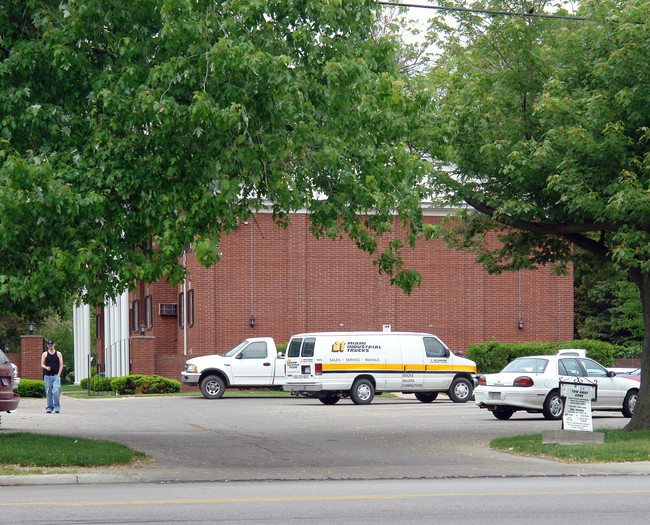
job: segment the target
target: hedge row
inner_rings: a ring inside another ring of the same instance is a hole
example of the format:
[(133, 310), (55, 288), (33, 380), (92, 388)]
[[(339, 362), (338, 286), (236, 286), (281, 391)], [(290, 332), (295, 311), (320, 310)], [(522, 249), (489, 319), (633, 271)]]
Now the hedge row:
[(148, 394), (171, 393), (181, 392), (181, 384), (179, 381), (159, 376), (151, 375), (130, 375), (128, 376), (114, 378), (111, 382), (111, 386), (119, 394), (129, 395), (130, 394)]
[(21, 378), (19, 386), (13, 391), (22, 397), (39, 398), (45, 397), (45, 389), (43, 380), (34, 380)]
[(111, 384), (113, 378), (108, 378), (96, 375), (95, 375), (90, 378), (85, 378), (80, 381), (80, 385), (83, 389), (87, 390), (89, 387), (90, 382), (90, 390), (97, 392), (109, 392), (114, 391)]
[[(179, 381), (158, 376), (140, 375), (131, 375), (127, 376), (114, 378), (107, 378), (99, 376), (94, 376), (89, 379), (84, 379), (80, 382), (80, 386), (84, 389), (88, 389), (88, 384), (90, 380), (90, 389), (95, 392), (106, 391), (110, 392), (114, 391), (121, 395), (175, 393), (180, 392), (181, 388), (181, 384)], [(41, 398), (45, 396), (44, 382), (41, 380), (31, 380), (21, 378), (20, 385), (15, 391), (22, 397), (32, 397)]]
[(466, 357), (476, 362), (478, 373), (482, 374), (500, 372), (509, 362), (518, 357), (540, 355), (551, 355), (562, 349), (585, 349), (589, 357), (599, 362), (604, 366), (612, 366), (613, 359), (625, 351), (623, 347), (600, 341), (587, 339), (581, 340), (554, 342), (537, 342), (505, 343), (497, 342), (479, 343), (470, 345), (466, 353)]

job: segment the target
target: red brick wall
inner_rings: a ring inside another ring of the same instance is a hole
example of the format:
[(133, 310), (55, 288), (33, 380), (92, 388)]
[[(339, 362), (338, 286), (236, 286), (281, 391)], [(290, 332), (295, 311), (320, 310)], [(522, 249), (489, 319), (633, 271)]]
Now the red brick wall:
[(43, 370), (41, 367), (41, 361), (44, 350), (44, 338), (39, 335), (27, 335), (21, 337), (21, 343), (20, 362), (15, 362), (19, 369), (19, 377), (27, 379), (39, 380), (43, 380)]
[[(187, 259), (187, 289), (194, 291), (194, 324), (187, 327), (187, 346), (177, 317), (159, 316), (159, 303), (176, 303), (183, 287), (160, 283), (143, 285), (130, 297), (140, 299), (140, 315), (143, 320), (145, 296), (152, 294), (154, 306), (153, 325), (145, 334), (154, 337), (155, 369), (157, 374), (178, 379), (186, 358), (225, 351), (246, 337), (270, 336), (285, 344), (293, 334), (306, 331), (381, 330), (384, 324), (391, 324), (393, 331), (423, 331), (437, 334), (454, 351), (463, 353), (469, 344), (487, 341), (571, 340), (573, 336), (573, 275), (557, 276), (545, 268), (495, 276), (487, 274), (470, 253), (453, 251), (439, 241), (420, 242), (414, 251), (404, 250), (405, 266), (419, 269), (423, 284), (409, 296), (390, 284), (387, 276), (379, 275), (371, 257), (346, 240), (315, 239), (309, 232), (309, 217), (304, 214), (293, 215), (291, 227), (284, 230), (273, 224), (271, 215), (262, 213), (221, 241), (222, 260), (210, 269), (203, 268), (190, 252)], [(520, 313), (525, 325), (521, 331), (518, 327)], [(427, 217), (428, 222), (440, 221), (440, 217)], [(255, 318), (255, 327), (250, 326), (251, 313)]]
[(155, 339), (150, 336), (133, 336), (130, 340), (131, 364), (131, 373), (136, 374), (151, 375), (156, 374), (155, 363)]

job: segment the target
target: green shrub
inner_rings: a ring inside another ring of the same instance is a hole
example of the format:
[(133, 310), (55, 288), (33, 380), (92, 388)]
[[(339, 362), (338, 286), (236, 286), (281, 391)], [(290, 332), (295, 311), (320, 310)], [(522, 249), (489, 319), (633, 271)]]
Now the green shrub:
[(19, 386), (13, 391), (22, 397), (37, 398), (41, 398), (45, 397), (45, 389), (43, 380), (34, 380), (21, 378)]
[(288, 344), (289, 343), (277, 343), (276, 346), (277, 353), (280, 355), (285, 355)]
[(112, 379), (111, 383), (112, 389), (121, 395), (142, 394), (176, 393), (180, 392), (181, 384), (179, 381), (158, 376), (152, 375), (130, 375)]
[(620, 347), (620, 350), (615, 353), (614, 358), (616, 359), (640, 359), (642, 354), (642, 347), (641, 343), (629, 342)]
[(101, 376), (95, 375), (90, 378), (85, 378), (80, 381), (80, 385), (82, 389), (88, 390), (90, 382), (90, 390), (96, 392), (109, 392), (114, 390), (111, 385), (112, 378), (108, 378)]
[(627, 350), (623, 347), (600, 341), (586, 339), (581, 340), (554, 342), (538, 342), (502, 343), (494, 341), (485, 343), (470, 344), (466, 353), (466, 357), (476, 362), (478, 372), (482, 374), (499, 372), (511, 361), (518, 357), (536, 355), (551, 355), (556, 353), (559, 349), (576, 348), (585, 349), (590, 357), (605, 366), (612, 366), (614, 358)]

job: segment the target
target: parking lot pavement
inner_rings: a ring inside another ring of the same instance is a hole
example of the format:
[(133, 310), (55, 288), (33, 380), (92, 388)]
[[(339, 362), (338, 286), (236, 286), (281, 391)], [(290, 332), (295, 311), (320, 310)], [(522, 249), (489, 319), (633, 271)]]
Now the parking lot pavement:
[[(648, 474), (650, 463), (608, 464), (569, 464), (496, 452), (487, 446), (491, 439), (501, 436), (538, 433), (560, 427), (560, 422), (545, 421), (539, 414), (515, 414), (511, 420), (501, 421), (472, 404), (455, 404), (446, 400), (425, 404), (409, 399), (376, 399), (371, 405), (357, 406), (346, 400), (329, 407), (313, 399), (279, 397), (271, 398), (229, 397), (218, 400), (206, 400), (199, 396), (77, 399), (64, 395), (61, 414), (45, 414), (44, 400), (23, 398), (17, 412), (3, 415), (0, 432), (33, 432), (52, 433), (120, 442), (151, 456), (153, 461), (136, 467), (103, 469), (79, 469), (73, 474), (37, 476), (0, 476), (0, 484), (69, 482), (76, 483), (143, 481), (179, 481), (444, 478), (502, 476), (551, 476)], [(594, 418), (594, 428), (620, 428), (628, 421), (618, 413), (598, 414)]]

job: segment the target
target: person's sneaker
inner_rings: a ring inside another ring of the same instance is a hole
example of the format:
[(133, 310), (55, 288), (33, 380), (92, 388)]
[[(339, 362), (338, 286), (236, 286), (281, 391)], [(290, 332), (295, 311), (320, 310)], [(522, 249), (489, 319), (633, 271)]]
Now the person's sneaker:
[(46, 410), (47, 415), (48, 414), (51, 414), (53, 412), (50, 410)]
[(59, 410), (53, 410), (55, 411), (53, 412), (58, 414), (59, 412)]

